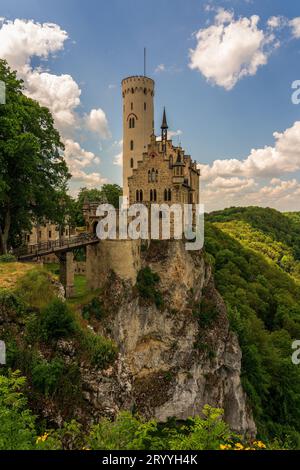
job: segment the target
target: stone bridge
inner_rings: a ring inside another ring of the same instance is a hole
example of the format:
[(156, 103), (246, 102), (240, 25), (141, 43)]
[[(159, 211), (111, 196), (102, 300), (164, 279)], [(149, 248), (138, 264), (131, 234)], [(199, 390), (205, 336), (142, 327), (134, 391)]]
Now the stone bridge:
[(83, 247), (98, 244), (99, 240), (94, 233), (84, 233), (77, 236), (59, 240), (44, 242), (35, 245), (25, 246), (14, 251), (14, 254), (19, 261), (31, 261), (53, 253), (58, 257), (60, 266), (60, 281), (64, 287), (66, 298), (68, 298), (72, 296), (74, 292), (74, 267), (73, 263), (74, 259), (74, 252)]

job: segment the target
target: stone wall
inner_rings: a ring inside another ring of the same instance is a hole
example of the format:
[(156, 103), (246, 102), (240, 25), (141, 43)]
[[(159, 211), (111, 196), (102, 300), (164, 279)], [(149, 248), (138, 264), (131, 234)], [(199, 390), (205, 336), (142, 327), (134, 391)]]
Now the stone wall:
[(102, 240), (96, 245), (88, 246), (86, 254), (86, 274), (88, 285), (90, 289), (99, 289), (106, 281), (110, 272), (113, 271), (122, 279), (131, 281), (134, 286), (137, 274), (141, 266), (141, 240)]

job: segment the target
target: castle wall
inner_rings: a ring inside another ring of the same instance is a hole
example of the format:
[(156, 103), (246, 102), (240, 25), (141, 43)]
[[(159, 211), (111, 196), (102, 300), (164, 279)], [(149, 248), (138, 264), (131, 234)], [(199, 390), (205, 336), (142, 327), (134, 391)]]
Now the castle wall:
[(102, 240), (96, 245), (88, 246), (86, 254), (86, 274), (88, 285), (90, 289), (98, 289), (104, 284), (110, 271), (114, 271), (120, 278), (131, 281), (134, 286), (136, 280), (137, 274), (141, 267), (141, 260), (140, 256), (141, 244), (141, 240)]

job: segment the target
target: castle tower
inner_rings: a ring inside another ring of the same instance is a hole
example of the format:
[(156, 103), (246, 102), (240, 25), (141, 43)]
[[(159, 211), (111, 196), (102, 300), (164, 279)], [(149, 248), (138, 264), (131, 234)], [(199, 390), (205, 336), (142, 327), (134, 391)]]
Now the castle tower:
[(146, 76), (132, 76), (122, 80), (123, 112), (123, 195), (129, 197), (128, 178), (132, 175), (133, 169), (137, 168), (137, 161), (142, 159), (143, 152), (145, 152), (151, 136), (154, 132), (154, 81)]

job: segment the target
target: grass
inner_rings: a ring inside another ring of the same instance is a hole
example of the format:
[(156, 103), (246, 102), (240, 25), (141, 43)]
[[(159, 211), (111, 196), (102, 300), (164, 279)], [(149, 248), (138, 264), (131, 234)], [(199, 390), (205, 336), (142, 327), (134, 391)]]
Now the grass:
[(31, 263), (9, 262), (11, 263), (0, 263), (0, 289), (14, 289), (18, 281), (28, 272), (36, 269), (38, 265)]

